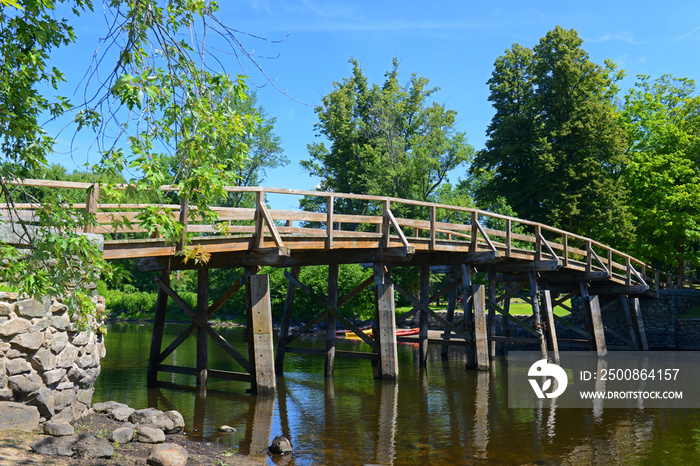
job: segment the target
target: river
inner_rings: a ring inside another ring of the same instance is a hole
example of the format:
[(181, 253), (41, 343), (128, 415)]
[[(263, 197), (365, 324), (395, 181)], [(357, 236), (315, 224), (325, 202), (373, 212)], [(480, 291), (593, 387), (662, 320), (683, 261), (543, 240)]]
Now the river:
[[(631, 410), (623, 409), (508, 409), (507, 404), (507, 382), (504, 360), (498, 360), (490, 372), (464, 370), (464, 359), (455, 348), (448, 361), (441, 360), (439, 348), (430, 348), (427, 369), (417, 365), (417, 345), (399, 344), (399, 377), (397, 383), (374, 380), (369, 360), (336, 359), (334, 378), (323, 377), (323, 358), (288, 353), (275, 397), (256, 397), (245, 393), (248, 384), (210, 379), (205, 397), (190, 388), (195, 382), (192, 376), (160, 374), (159, 380), (175, 385), (146, 390), (146, 370), (151, 338), (151, 324), (110, 324), (106, 338), (107, 355), (102, 362), (102, 372), (95, 385), (94, 402), (116, 400), (138, 409), (148, 407), (179, 410), (185, 418), (187, 435), (198, 440), (223, 443), (233, 452), (262, 457), (273, 436), (284, 435), (291, 440), (295, 453), (277, 464), (294, 465), (357, 465), (564, 464), (697, 464), (700, 459), (700, 410), (662, 409)], [(165, 363), (195, 367), (195, 340), (190, 337)], [(214, 344), (210, 344), (209, 364), (212, 369), (236, 370), (233, 361)], [(240, 329), (220, 329), (220, 333), (241, 352), (247, 354)], [(338, 349), (369, 350), (363, 342), (338, 340)], [(324, 336), (304, 338), (297, 346), (323, 347), (325, 341)], [(185, 326), (170, 324), (164, 330), (167, 345)], [(238, 431), (224, 435), (218, 430), (221, 425), (230, 425)]]

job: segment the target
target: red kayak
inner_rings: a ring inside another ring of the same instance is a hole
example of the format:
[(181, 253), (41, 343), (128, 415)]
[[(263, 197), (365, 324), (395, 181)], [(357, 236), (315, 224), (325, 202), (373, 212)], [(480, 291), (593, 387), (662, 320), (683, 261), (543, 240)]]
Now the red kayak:
[[(415, 335), (419, 333), (419, 328), (410, 328), (408, 329), (396, 329), (396, 336), (402, 336)], [(360, 337), (353, 332), (349, 330), (341, 330), (336, 332), (337, 336), (344, 336), (349, 339), (360, 339)], [(372, 336), (373, 329), (362, 329), (363, 333)]]

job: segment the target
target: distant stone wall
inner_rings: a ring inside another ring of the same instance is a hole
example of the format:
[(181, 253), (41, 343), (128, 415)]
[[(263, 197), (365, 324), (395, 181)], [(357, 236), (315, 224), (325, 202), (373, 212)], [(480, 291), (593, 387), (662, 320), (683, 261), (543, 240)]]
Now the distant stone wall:
[[(640, 299), (640, 305), (648, 344), (650, 349), (670, 350), (691, 350), (700, 349), (700, 323), (696, 320), (687, 320), (682, 318), (683, 313), (700, 304), (700, 291), (680, 290), (661, 290), (658, 299)], [(605, 326), (611, 328), (624, 336), (628, 335), (627, 323), (622, 305), (619, 303), (603, 312), (603, 321)], [(602, 296), (600, 302), (602, 307), (615, 297), (606, 298)], [(614, 337), (608, 337), (614, 345)]]
[[(18, 300), (17, 293), (0, 293), (0, 403), (13, 401), (35, 406), (44, 420), (55, 418), (71, 421), (78, 419), (91, 404), (94, 383), (100, 372), (100, 360), (106, 355), (103, 335), (90, 332), (77, 332), (71, 319), (68, 307), (59, 301), (47, 299), (42, 303), (32, 299)], [(104, 310), (104, 298), (94, 297), (96, 304)]]

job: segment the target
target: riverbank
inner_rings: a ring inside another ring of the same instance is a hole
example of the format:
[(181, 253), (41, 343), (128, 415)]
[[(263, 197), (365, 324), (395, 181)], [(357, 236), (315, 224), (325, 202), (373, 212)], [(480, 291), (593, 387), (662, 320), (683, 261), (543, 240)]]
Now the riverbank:
[[(30, 432), (14, 431), (3, 431), (0, 437), (0, 465), (82, 465), (86, 464), (110, 466), (135, 465), (146, 465), (148, 456), (155, 445), (146, 443), (132, 442), (124, 444), (113, 442), (114, 452), (111, 458), (97, 458), (50, 456), (42, 455), (34, 451), (31, 445), (49, 438), (41, 428)], [(191, 440), (183, 433), (166, 435), (166, 441), (184, 447), (188, 454), (187, 466), (231, 465), (236, 466), (257, 466), (267, 464), (264, 455), (257, 459), (237, 453), (221, 444)], [(93, 412), (74, 422), (73, 426), (77, 435), (93, 435), (99, 438), (104, 438), (111, 432), (118, 428), (122, 423), (109, 418), (106, 414)]]

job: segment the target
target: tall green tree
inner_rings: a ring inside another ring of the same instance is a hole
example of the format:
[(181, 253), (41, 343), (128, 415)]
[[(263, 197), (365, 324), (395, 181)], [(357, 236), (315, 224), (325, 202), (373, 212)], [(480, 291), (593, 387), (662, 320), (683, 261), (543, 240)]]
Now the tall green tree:
[[(448, 172), (469, 160), (474, 150), (467, 142), (465, 133), (455, 130), (456, 111), (447, 109), (443, 104), (427, 102), (438, 89), (429, 87), (429, 79), (413, 74), (406, 85), (399, 84), (398, 60), (394, 59), (391, 71), (387, 72), (383, 85), (369, 84), (356, 60), (350, 59), (353, 68), (351, 77), (335, 83), (333, 91), (323, 98), (323, 104), (315, 109), (320, 121), (315, 126), (317, 135), (326, 139), (330, 146), (323, 142), (308, 144), (310, 158), (300, 163), (311, 174), (321, 178), (319, 189), (325, 191), (391, 196), (419, 200), (432, 200), (441, 184), (447, 180)], [(365, 214), (374, 208), (362, 200), (342, 200), (334, 208), (342, 213)], [(305, 207), (322, 210), (324, 205), (309, 205)]]
[(626, 208), (627, 193), (620, 181), (621, 172), (626, 163), (625, 153), (626, 141), (615, 107), (616, 80), (620, 77), (610, 61), (604, 68), (591, 62), (576, 31), (558, 27), (546, 34), (532, 50), (517, 44), (496, 60), (489, 84), (491, 92), (489, 99), (494, 104), (495, 114), (487, 130), (488, 140), (485, 148), (476, 155), (470, 171), (482, 180), (476, 191), (477, 204), (494, 204), (502, 196), (520, 217), (545, 223), (618, 245), (624, 244), (632, 232), (631, 218)]
[(667, 74), (654, 81), (647, 76), (639, 76), (635, 87), (626, 95), (623, 107), (624, 122), (630, 142), (630, 162), (623, 178), (633, 195), (629, 199), (638, 234), (638, 240), (634, 244), (634, 252), (642, 258), (665, 270), (676, 270), (677, 275), (687, 275), (687, 267), (700, 265), (700, 99), (697, 95), (695, 81), (688, 79), (677, 79)]
[[(234, 30), (219, 21), (216, 2), (203, 0), (142, 0), (136, 1), (104, 0), (100, 3), (108, 25), (83, 88), (84, 102), (76, 105), (64, 97), (52, 95), (65, 76), (50, 61), (51, 52), (76, 40), (72, 23), (76, 16), (92, 8), (91, 0), (65, 0), (59, 13), (55, 2), (36, 0), (3, 1), (0, 13), (0, 145), (4, 158), (0, 180), (3, 199), (11, 209), (15, 196), (6, 182), (46, 166), (56, 135), (46, 133), (41, 121), (55, 118), (74, 119), (78, 131), (93, 131), (102, 161), (94, 168), (94, 181), (110, 180), (130, 170), (137, 195), (151, 196), (158, 205), (145, 209), (139, 216), (143, 226), (173, 242), (180, 240), (185, 227), (162, 205), (172, 203), (168, 196), (154, 192), (153, 187), (162, 184), (176, 185), (178, 197), (200, 215), (213, 220), (216, 216), (208, 207), (211, 200), (227, 196), (224, 186), (235, 183), (246, 158), (247, 136), (258, 122), (256, 115), (241, 112), (239, 103), (247, 99), (245, 77), (230, 77), (210, 52), (228, 43), (235, 55), (252, 58)], [(96, 245), (75, 232), (95, 220), (88, 214), (80, 219), (62, 206), (63, 200), (56, 192), (42, 199), (44, 206), (38, 213), (40, 224), (29, 226), (10, 215), (9, 228), (21, 231), (30, 247), (21, 250), (10, 242), (0, 243), (3, 260), (0, 278), (33, 295), (65, 295), (86, 312), (93, 310), (83, 285), (107, 268)], [(120, 191), (106, 189), (102, 192), (121, 202)], [(206, 255), (185, 249), (195, 260), (206, 261)]]

